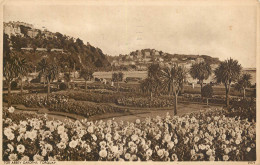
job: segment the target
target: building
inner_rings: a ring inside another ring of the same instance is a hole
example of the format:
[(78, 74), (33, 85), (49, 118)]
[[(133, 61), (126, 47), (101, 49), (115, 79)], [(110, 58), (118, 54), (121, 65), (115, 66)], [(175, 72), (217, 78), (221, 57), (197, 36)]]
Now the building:
[(51, 49), (51, 52), (63, 52), (63, 49), (59, 49), (53, 48), (55, 49)]
[(47, 51), (47, 48), (37, 48), (36, 51)]
[(34, 49), (32, 48), (21, 48), (21, 50), (28, 50), (29, 51)]
[(28, 30), (27, 35), (32, 38), (35, 38), (38, 34), (39, 32), (35, 29), (30, 29), (32, 30)]

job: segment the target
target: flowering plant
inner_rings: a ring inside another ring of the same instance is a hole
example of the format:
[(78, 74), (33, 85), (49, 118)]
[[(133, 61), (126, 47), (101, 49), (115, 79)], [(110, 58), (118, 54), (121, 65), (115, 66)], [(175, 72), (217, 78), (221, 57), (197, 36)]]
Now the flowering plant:
[(158, 116), (155, 118), (147, 118), (143, 121), (137, 119), (135, 123), (123, 122), (116, 122), (112, 120), (94, 122), (85, 120), (79, 121), (75, 121), (65, 120), (64, 122), (51, 120), (44, 118), (32, 118), (25, 120), (13, 121), (12, 116), (5, 115), (3, 121), (3, 160), (9, 160), (13, 161), (18, 160), (32, 160), (36, 161), (45, 160), (75, 160), (82, 161), (86, 160), (131, 161), (135, 161), (140, 160), (145, 161), (149, 160), (158, 161), (188, 161), (192, 160), (223, 161), (227, 161), (231, 160), (238, 161), (247, 161), (256, 159), (256, 123), (224, 116), (222, 110), (209, 110), (182, 116), (171, 116), (167, 114), (164, 118)]

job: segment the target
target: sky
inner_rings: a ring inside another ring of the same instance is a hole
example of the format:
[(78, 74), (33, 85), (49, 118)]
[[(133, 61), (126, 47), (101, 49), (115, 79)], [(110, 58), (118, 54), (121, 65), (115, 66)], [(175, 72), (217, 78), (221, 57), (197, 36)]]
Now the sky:
[(33, 24), (36, 28), (45, 27), (52, 32), (59, 32), (73, 37), (82, 39), (85, 44), (88, 42), (92, 45), (101, 49), (106, 54), (111, 55), (128, 54), (132, 51), (148, 48), (159, 50), (169, 53), (203, 55), (209, 55), (213, 57), (218, 57), (221, 61), (230, 58), (236, 59), (244, 67), (256, 67), (256, 6), (250, 5), (221, 5), (217, 4), (211, 5), (189, 5), (169, 3), (162, 4), (150, 3), (146, 1), (148, 3), (93, 3), (85, 3), (80, 5), (73, 3), (69, 5), (56, 4), (52, 4), (12, 3), (4, 5), (4, 22), (13, 21), (21, 21)]

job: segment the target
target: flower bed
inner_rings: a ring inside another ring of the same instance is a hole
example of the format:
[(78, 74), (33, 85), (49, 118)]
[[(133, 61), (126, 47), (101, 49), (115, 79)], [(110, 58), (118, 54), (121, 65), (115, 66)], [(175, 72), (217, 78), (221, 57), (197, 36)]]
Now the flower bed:
[(36, 161), (49, 160), (49, 161), (58, 160), (68, 161), (75, 160), (82, 161), (89, 160), (128, 161), (145, 160), (162, 161), (209, 161), (227, 161), (231, 160), (236, 161), (256, 161), (256, 123), (223, 116), (223, 110), (215, 110), (213, 111), (195, 113), (180, 117), (172, 117), (168, 115), (165, 117), (148, 118), (143, 121), (137, 119), (135, 123), (127, 123), (110, 121), (104, 122), (100, 121), (95, 123), (86, 121), (67, 122), (51, 121), (45, 118), (41, 119), (34, 118), (26, 120), (20, 120), (19, 123), (12, 121), (12, 117), (3, 119), (3, 161), (9, 160), (14, 161), (18, 160), (27, 161), (32, 160)]
[(13, 104), (22, 104), (26, 106), (27, 107), (35, 107), (33, 108), (41, 107), (45, 107), (49, 109), (51, 111), (55, 111), (71, 113), (84, 116), (85, 117), (93, 116), (94, 115), (106, 113), (111, 112), (124, 112), (128, 110), (126, 109), (121, 109), (117, 107), (109, 105), (100, 104), (92, 103), (94, 102), (81, 101), (77, 101), (69, 100), (68, 96), (64, 95), (60, 95), (52, 94), (48, 101), (46, 96), (39, 95), (33, 94), (35, 95), (27, 95), (15, 97), (13, 96), (12, 98)]

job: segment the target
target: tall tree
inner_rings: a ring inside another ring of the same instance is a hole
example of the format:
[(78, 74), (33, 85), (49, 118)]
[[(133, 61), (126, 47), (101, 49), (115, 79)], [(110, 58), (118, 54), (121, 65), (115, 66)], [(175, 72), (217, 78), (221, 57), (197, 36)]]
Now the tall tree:
[(198, 63), (192, 64), (191, 68), (189, 72), (192, 78), (194, 79), (198, 79), (199, 81), (199, 83), (201, 87), (201, 97), (202, 95), (203, 81), (208, 79), (211, 74), (212, 74), (212, 70), (210, 65), (209, 64), (204, 62), (202, 62)]
[(169, 94), (174, 96), (174, 115), (178, 114), (177, 113), (177, 110), (178, 96), (183, 87), (184, 84), (186, 79), (187, 73), (186, 69), (184, 67), (177, 65), (179, 64), (175, 64), (172, 66), (163, 68), (161, 78), (162, 76), (162, 85), (163, 89), (169, 92)]
[(252, 76), (250, 74), (246, 73), (245, 74), (244, 73), (240, 79), (239, 79), (235, 85), (235, 89), (241, 92), (242, 90), (243, 92), (243, 97), (245, 100), (246, 94), (246, 88), (250, 87), (251, 85), (250, 78), (251, 80)]
[(70, 86), (70, 82), (71, 80), (70, 73), (64, 73), (64, 77), (63, 78), (66, 83), (67, 81), (67, 87), (69, 90)]
[[(45, 73), (48, 67), (48, 63), (46, 59), (44, 57), (38, 64), (39, 76), (40, 80), (43, 75), (43, 73)], [(45, 86), (45, 79), (43, 79), (44, 83), (44, 88)]]
[(20, 61), (21, 59), (17, 56), (13, 54), (10, 53), (8, 57), (7, 55), (6, 58), (4, 60), (3, 75), (7, 84), (8, 84), (8, 107), (12, 106), (11, 105), (11, 85), (12, 81), (18, 77), (20, 72)]
[(158, 92), (158, 90), (157, 90), (160, 85), (161, 85), (160, 82), (159, 82), (154, 79), (150, 78), (147, 78), (143, 80), (140, 84), (140, 88), (143, 93), (149, 93), (150, 95), (150, 99), (152, 102), (153, 98), (153, 94)]
[[(49, 100), (50, 90), (50, 83), (58, 77), (59, 71), (58, 67), (54, 64), (51, 63), (47, 65), (47, 66), (46, 68), (45, 65), (41, 65), (42, 63), (41, 61), (39, 64), (40, 66), (41, 64), (40, 69), (39, 75), (44, 78), (47, 82), (47, 100)], [(45, 67), (44, 68), (41, 68), (41, 66)]]
[(227, 60), (224, 60), (226, 61), (220, 63), (220, 64), (216, 69), (214, 72), (215, 72), (216, 79), (218, 83), (223, 83), (225, 87), (226, 93), (226, 106), (229, 106), (229, 98), (231, 83), (236, 81), (240, 74), (242, 69), (241, 65), (238, 62), (238, 61), (231, 58)]
[(113, 73), (112, 76), (112, 81), (116, 83), (117, 83), (117, 90), (118, 92), (119, 84), (119, 74), (117, 73)]
[(87, 81), (92, 79), (93, 77), (93, 71), (91, 69), (83, 68), (85, 69), (81, 69), (80, 73), (80, 77), (82, 77), (85, 81), (85, 92), (87, 89)]
[(21, 82), (20, 86), (21, 92), (21, 96), (23, 93), (23, 77), (27, 75), (29, 70), (29, 67), (27, 61), (23, 58), (24, 59), (20, 59), (19, 62), (19, 66), (18, 70), (19, 68), (18, 78), (19, 78)]

